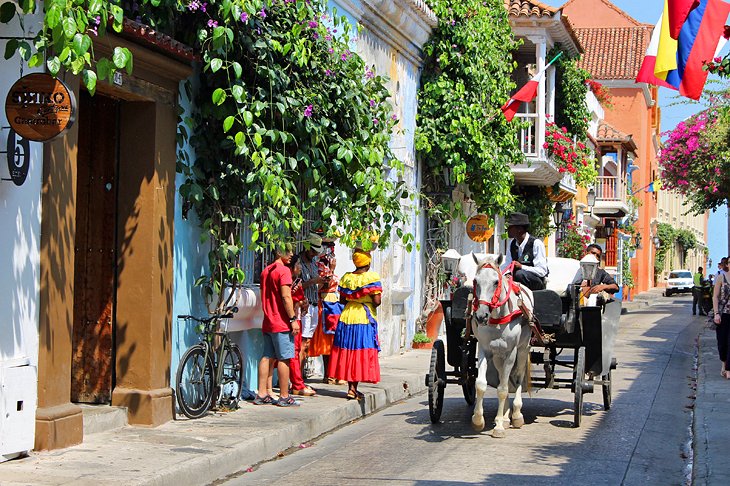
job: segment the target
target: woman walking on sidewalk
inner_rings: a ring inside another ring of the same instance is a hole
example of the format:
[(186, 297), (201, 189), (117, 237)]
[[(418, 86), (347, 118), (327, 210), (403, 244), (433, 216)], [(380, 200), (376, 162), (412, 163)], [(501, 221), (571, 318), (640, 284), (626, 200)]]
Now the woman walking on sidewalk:
[(716, 333), (718, 350), (722, 364), (721, 373), (724, 378), (730, 379), (730, 370), (727, 369), (730, 364), (730, 274), (728, 264), (728, 257), (723, 257), (720, 263), (722, 269), (715, 281), (713, 296), (714, 322), (716, 326)]
[(378, 274), (369, 271), (372, 258), (369, 252), (358, 249), (354, 251), (352, 259), (356, 267), (356, 271), (344, 274), (339, 283), (340, 302), (345, 306), (336, 329), (329, 365), (329, 377), (348, 381), (347, 399), (363, 400), (364, 395), (357, 390), (359, 382), (377, 383), (381, 377), (378, 359), (379, 345), (377, 330), (376, 309), (381, 303), (382, 285)]

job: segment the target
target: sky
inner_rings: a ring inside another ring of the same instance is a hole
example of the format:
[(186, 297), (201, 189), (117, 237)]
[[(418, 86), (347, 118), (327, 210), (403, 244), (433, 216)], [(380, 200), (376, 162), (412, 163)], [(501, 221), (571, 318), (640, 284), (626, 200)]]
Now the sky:
[[(682, 98), (675, 96), (675, 92), (664, 88), (660, 88), (659, 97), (659, 103), (662, 111), (661, 128), (663, 132), (673, 129), (678, 123), (695, 113), (702, 110), (703, 106), (699, 104), (678, 103)], [(708, 245), (712, 261), (717, 262), (723, 256), (728, 256), (728, 208), (724, 207), (711, 214), (708, 224)], [(650, 24), (655, 24), (661, 15), (665, 0), (611, 0), (613, 4), (640, 22)], [(566, 0), (541, 0), (547, 4), (553, 6), (562, 6)], [(722, 231), (713, 230), (716, 228)]]

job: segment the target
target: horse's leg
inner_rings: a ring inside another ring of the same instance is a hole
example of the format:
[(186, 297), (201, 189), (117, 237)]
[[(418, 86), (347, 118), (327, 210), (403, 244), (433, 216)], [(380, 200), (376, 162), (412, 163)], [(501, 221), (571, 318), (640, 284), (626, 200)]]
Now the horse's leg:
[(473, 428), (477, 431), (483, 430), (485, 423), (483, 412), (483, 398), (487, 388), (487, 380), (486, 376), (487, 368), (487, 359), (484, 350), (478, 342), (478, 355), (477, 378), (475, 384), (476, 392), (476, 396), (472, 421)]
[(516, 358), (516, 350), (513, 349), (503, 360), (501, 357), (494, 356), (493, 360), (498, 371), (499, 375), (499, 384), (497, 389), (498, 401), (498, 408), (495, 420), (495, 426), (492, 432), (492, 436), (496, 438), (503, 438), (506, 436), (504, 426), (505, 406), (508, 402), (509, 388), (509, 377)]
[(517, 351), (516, 364), (516, 373), (518, 384), (513, 402), (512, 425), (515, 428), (521, 428), (524, 424), (524, 418), (521, 412), (522, 404), (522, 388), (527, 372), (529, 352), (529, 341), (525, 346), (521, 344)]

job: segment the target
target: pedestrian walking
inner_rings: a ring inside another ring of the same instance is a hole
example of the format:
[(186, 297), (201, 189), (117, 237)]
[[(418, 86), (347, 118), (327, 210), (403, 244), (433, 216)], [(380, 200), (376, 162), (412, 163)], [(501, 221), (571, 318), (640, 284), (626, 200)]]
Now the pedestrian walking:
[(721, 373), (724, 378), (730, 379), (730, 372), (727, 368), (730, 363), (730, 274), (728, 264), (728, 257), (723, 257), (720, 263), (722, 269), (720, 274), (716, 278), (713, 296), (714, 323), (716, 327), (716, 333), (718, 350), (721, 362), (722, 362)]
[(549, 274), (544, 243), (527, 232), (530, 225), (528, 215), (518, 212), (510, 214), (507, 220), (507, 229), (510, 240), (503, 268), (507, 267), (514, 262), (512, 274), (514, 281), (523, 284), (532, 290), (544, 290), (546, 285), (545, 278)]
[(347, 273), (341, 278), (339, 286), (340, 300), (344, 307), (337, 326), (331, 353), (328, 373), (331, 378), (348, 381), (347, 399), (363, 400), (364, 396), (358, 389), (359, 382), (377, 383), (380, 379), (380, 372), (378, 354), (380, 350), (376, 317), (376, 308), (381, 304), (382, 286), (379, 275), (369, 270), (372, 258), (369, 252), (357, 248), (353, 253), (352, 260), (356, 267), (355, 271)]
[[(262, 271), (260, 283), (261, 287), (262, 308), (264, 316), (262, 327), (264, 348), (258, 369), (258, 392), (253, 402), (255, 405), (273, 404), (283, 407), (299, 405), (289, 394), (290, 360), (294, 358), (294, 336), (300, 332), (300, 325), (296, 316), (291, 293), (292, 281), (292, 274), (288, 266), (293, 255), (292, 247), (287, 245), (276, 252), (276, 260)], [(276, 401), (267, 392), (267, 384), (271, 366), (273, 360), (277, 360), (277, 368), (279, 379), (280, 395)]]
[(697, 308), (699, 308), (699, 315), (706, 315), (704, 309), (703, 300), (703, 291), (704, 281), (703, 268), (699, 266), (697, 270), (693, 277), (693, 283), (694, 285), (692, 291), (693, 298), (692, 309), (692, 314), (696, 315)]

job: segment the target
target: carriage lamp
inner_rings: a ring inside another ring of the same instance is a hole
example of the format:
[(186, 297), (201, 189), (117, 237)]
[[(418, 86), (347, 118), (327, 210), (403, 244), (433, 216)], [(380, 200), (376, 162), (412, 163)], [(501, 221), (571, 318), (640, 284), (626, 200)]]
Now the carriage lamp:
[(554, 207), (553, 218), (556, 228), (560, 227), (564, 219), (565, 211), (561, 202), (556, 202)]
[(589, 208), (591, 211), (595, 204), (596, 200), (596, 195), (595, 190), (592, 188), (588, 190), (587, 197), (587, 204)]
[(457, 251), (453, 249), (449, 249), (441, 255), (441, 259), (443, 263), (445, 271), (451, 274), (455, 272), (459, 261), (461, 256)]
[(605, 223), (605, 230), (606, 236), (610, 238), (613, 234), (615, 230), (615, 221), (613, 220), (607, 220)]
[(595, 255), (589, 254), (580, 259), (580, 266), (582, 275), (584, 280), (592, 281), (595, 277), (596, 272), (598, 268), (599, 262)]

